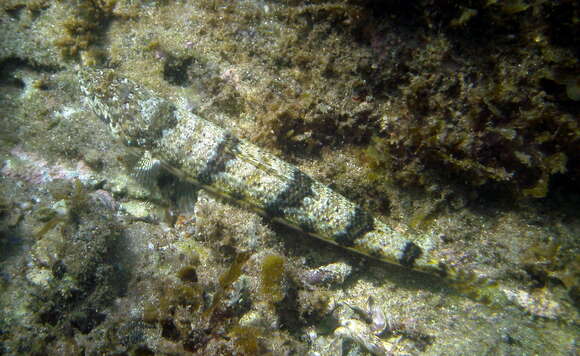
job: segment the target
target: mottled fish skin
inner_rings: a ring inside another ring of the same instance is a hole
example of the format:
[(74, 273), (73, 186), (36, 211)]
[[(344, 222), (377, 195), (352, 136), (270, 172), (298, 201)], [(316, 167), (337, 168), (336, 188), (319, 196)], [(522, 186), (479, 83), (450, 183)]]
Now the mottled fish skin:
[(350, 250), (390, 263), (441, 276), (449, 272), (440, 262), (433, 259), (430, 252), (433, 239), (429, 236), (402, 234), (377, 219), (349, 200), (302, 172), (294, 166), (281, 160), (250, 143), (235, 137), (229, 132), (211, 122), (180, 108), (128, 79), (118, 77), (110, 70), (83, 70), (81, 72), (81, 88), (88, 106), (111, 128), (112, 132), (128, 146), (148, 151), (151, 156), (160, 160), (166, 169), (180, 178), (242, 205), (274, 221), (300, 230), (309, 235)]

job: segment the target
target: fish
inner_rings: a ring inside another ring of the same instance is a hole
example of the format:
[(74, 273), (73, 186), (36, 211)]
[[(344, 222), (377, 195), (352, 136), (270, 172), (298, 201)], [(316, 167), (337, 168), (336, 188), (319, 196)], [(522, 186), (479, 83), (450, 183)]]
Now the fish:
[(298, 230), (307, 235), (362, 255), (391, 264), (440, 277), (457, 277), (461, 275), (442, 261), (434, 257), (432, 251), (436, 248), (435, 237), (428, 233), (407, 233), (393, 228), (348, 199), (289, 163), (245, 140), (235, 137), (231, 132), (160, 96), (151, 90), (127, 78), (120, 77), (111, 69), (82, 69), (80, 73), (80, 86), (85, 104), (104, 122), (109, 126), (112, 134), (130, 148), (142, 151), (160, 162), (163, 168), (183, 181), (191, 183), (215, 195), (255, 212), (269, 220)]

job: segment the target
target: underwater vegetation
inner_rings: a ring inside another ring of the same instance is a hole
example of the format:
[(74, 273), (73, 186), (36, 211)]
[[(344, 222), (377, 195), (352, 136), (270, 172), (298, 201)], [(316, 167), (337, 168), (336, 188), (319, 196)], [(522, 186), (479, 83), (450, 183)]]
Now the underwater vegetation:
[[(322, 147), (359, 146), (360, 162), (369, 168), (368, 184), (380, 185), (384, 180), (426, 187), (449, 179), (471, 187), (492, 186), (518, 197), (542, 198), (549, 194), (551, 182), (557, 179), (562, 190), (577, 179), (578, 156), (573, 147), (579, 143), (578, 110), (577, 102), (579, 89), (577, 6), (574, 1), (491, 1), (449, 2), (433, 8), (420, 1), (409, 4), (355, 0), (335, 3), (301, 2), (273, 6), (267, 14), (254, 5), (238, 7), (214, 1), (202, 1), (199, 5), (206, 15), (192, 34), (201, 36), (199, 43), (188, 39), (185, 46), (148, 35), (136, 50), (159, 63), (142, 74), (152, 75), (154, 71), (172, 85), (194, 88), (212, 100), (204, 106), (210, 118), (219, 110), (233, 116), (251, 116), (257, 124), (244, 134), (256, 142), (277, 152), (311, 155)], [(116, 1), (85, 0), (61, 2), (65, 16), (59, 17), (60, 36), (53, 41), (64, 57), (92, 66), (111, 61), (122, 64), (125, 57), (136, 55), (116, 46), (106, 51), (102, 45), (112, 23), (129, 23), (140, 17), (140, 6), (164, 9), (165, 3), (151, 4)], [(50, 3), (41, 1), (12, 1), (4, 7), (16, 19), (24, 11), (38, 15), (50, 8)], [(258, 64), (256, 58), (263, 62), (261, 79), (244, 76), (242, 66), (221, 70), (219, 62)], [(258, 25), (269, 16), (285, 19), (286, 31), (275, 31)], [(217, 62), (199, 51), (207, 42), (222, 59)], [(272, 77), (274, 69), (279, 74), (278, 80)], [(209, 34), (203, 26), (214, 26)], [(168, 10), (160, 16), (170, 16)]]
[(37, 211), (38, 219), (42, 221), (46, 221), (46, 223), (36, 234), (37, 238), (41, 238), (49, 231), (61, 223), (75, 223), (78, 219), (79, 212), (86, 208), (89, 198), (88, 192), (78, 178), (71, 183), (67, 181), (57, 181), (52, 183), (50, 187), (50, 191), (54, 199), (63, 203), (53, 209), (49, 208)]
[[(361, 148), (360, 163), (369, 167), (368, 184), (380, 187), (386, 181), (407, 185), (428, 187), (446, 180), (472, 187), (498, 189), (515, 197), (543, 198), (549, 194), (551, 181), (558, 179), (558, 189), (570, 189), (578, 178), (578, 153), (574, 148), (579, 142), (577, 93), (579, 68), (577, 62), (578, 30), (574, 25), (578, 10), (574, 2), (473, 1), (466, 3), (453, 1), (432, 9), (421, 2), (408, 4), (367, 1), (347, 1), (339, 4), (295, 3), (277, 10), (291, 30), (275, 39), (275, 53), (260, 49), (260, 40), (240, 36), (256, 55), (276, 70), (281, 80), (247, 78), (235, 67), (223, 73), (193, 56), (181, 55), (180, 67), (190, 85), (200, 85), (220, 98), (215, 105), (226, 106), (229, 114), (243, 114), (251, 117), (259, 123), (249, 135), (253, 141), (284, 154), (311, 155), (322, 147), (339, 148), (350, 144)], [(242, 20), (231, 7), (209, 7), (209, 12), (223, 17), (227, 22), (210, 35), (220, 39), (221, 51), (228, 61), (247, 61), (245, 50), (229, 41), (227, 34), (250, 27), (264, 15), (250, 13)], [(175, 63), (175, 57), (164, 55), (167, 63)], [(254, 85), (253, 90), (243, 90), (244, 85)], [(272, 34), (263, 33), (267, 40)]]
[[(374, 0), (285, 1), (5, 0), (0, 7), (0, 354), (61, 355), (365, 355), (382, 352), (373, 345), (390, 344), (392, 354), (442, 355), (479, 354), (574, 354), (577, 348), (579, 283), (577, 200), (579, 169), (579, 3), (571, 0), (380, 1)], [(190, 208), (181, 207), (177, 181), (162, 175), (151, 187), (140, 187), (123, 161), (130, 156), (100, 122), (81, 108), (76, 65), (111, 68), (172, 100), (183, 101), (187, 109), (284, 159), (400, 228), (421, 232), (432, 231), (455, 266), (475, 269), (454, 285), (457, 295), (440, 282), (363, 259), (270, 225), (253, 213), (217, 202), (202, 192), (194, 193)], [(513, 304), (491, 309), (487, 293), (505, 292)]]
[[(422, 51), (403, 43), (395, 55), (398, 66), (407, 67), (407, 72), (397, 78), (396, 101), (386, 100), (380, 117), (375, 121), (378, 127), (368, 147), (364, 151), (363, 158), (372, 169), (370, 179), (379, 183), (386, 178), (404, 184), (430, 185), (445, 170), (444, 176), (477, 187), (488, 185), (517, 197), (543, 198), (549, 194), (552, 179), (573, 184), (578, 178), (578, 156), (573, 147), (577, 146), (580, 138), (577, 98), (562, 80), (555, 80), (561, 70), (567, 73), (572, 88), (578, 85), (578, 69), (575, 30), (570, 27), (574, 15), (563, 13), (575, 7), (569, 2), (558, 5), (543, 2), (472, 2), (457, 6), (464, 11), (457, 21), (453, 20), (445, 30), (448, 35), (423, 42)], [(389, 33), (373, 33), (373, 49), (381, 60), (379, 67), (389, 66), (393, 62), (386, 54), (392, 50)], [(431, 11), (429, 15), (445, 23), (455, 12), (446, 7)], [(395, 79), (382, 72), (375, 81), (386, 83)], [(419, 15), (418, 25), (433, 18), (423, 20)], [(486, 38), (483, 43), (475, 39), (480, 36)]]
[(274, 255), (267, 255), (262, 262), (261, 277), (261, 286), (260, 293), (262, 293), (268, 302), (271, 304), (280, 302), (285, 297), (282, 287), (283, 278), (285, 273), (284, 259), (282, 256)]
[(563, 244), (554, 240), (546, 242), (540, 242), (530, 247), (526, 255), (522, 257), (526, 269), (536, 283), (536, 288), (541, 289), (553, 287), (554, 285), (563, 286), (576, 306), (580, 308), (580, 260), (576, 246), (567, 243)]
[[(187, 266), (178, 271), (179, 281), (159, 281), (159, 299), (145, 306), (143, 313), (143, 321), (160, 329), (161, 337), (169, 341), (163, 348), (167, 350), (180, 350), (202, 354), (226, 355), (235, 352), (242, 355), (271, 354), (275, 344), (288, 338), (278, 331), (268, 330), (268, 326), (253, 322), (243, 321), (250, 310), (256, 308), (251, 304), (258, 303), (258, 295), (249, 294), (246, 283), (239, 279), (248, 277), (243, 270), (249, 262), (250, 254), (242, 252), (235, 255), (229, 267), (221, 274), (215, 291), (208, 303), (208, 291), (211, 287), (191, 277), (198, 266)], [(280, 302), (282, 296), (280, 292), (282, 282), (279, 256), (269, 255), (263, 257), (261, 278), (259, 284), (261, 298), (265, 298), (268, 303)], [(294, 343), (287, 339), (288, 346)], [(274, 313), (273, 309), (268, 313)], [(272, 332), (276, 333), (273, 338)]]
[(102, 33), (106, 30), (107, 24), (114, 15), (113, 10), (116, 4), (117, 0), (88, 0), (84, 1), (75, 1), (65, 2), (65, 6), (69, 6), (70, 16), (64, 20), (61, 24), (64, 33), (60, 38), (55, 41), (55, 46), (60, 49), (61, 56), (66, 60), (72, 60), (77, 58), (82, 55), (82, 62), (88, 65), (95, 65), (103, 61), (104, 57), (104, 53), (98, 49), (97, 43), (103, 39)]
[[(122, 265), (114, 262), (121, 232), (118, 224), (112, 219), (113, 213), (108, 206), (94, 194), (90, 194), (78, 181), (70, 182), (73, 187), (55, 184), (55, 195), (67, 200), (70, 208), (75, 208), (74, 212), (67, 212), (53, 217), (41, 227), (34, 238), (39, 240), (31, 250), (29, 267), (24, 269), (30, 295), (21, 298), (20, 302), (25, 303), (32, 316), (27, 321), (28, 325), (36, 325), (44, 331), (36, 333), (34, 338), (28, 338), (22, 324), (15, 327), (21, 332), (22, 337), (10, 339), (10, 352), (39, 355), (47, 353), (47, 340), (59, 339), (59, 343), (73, 345), (72, 349), (78, 349), (71, 336), (77, 333), (84, 335), (89, 333), (106, 319), (106, 314), (102, 311), (116, 298), (124, 293), (128, 276)], [(48, 210), (42, 207), (37, 210), (36, 218), (42, 220), (49, 219)], [(7, 284), (14, 288), (16, 278), (12, 275)], [(10, 320), (7, 315), (3, 315), (3, 321)], [(59, 224), (60, 229), (53, 229)]]

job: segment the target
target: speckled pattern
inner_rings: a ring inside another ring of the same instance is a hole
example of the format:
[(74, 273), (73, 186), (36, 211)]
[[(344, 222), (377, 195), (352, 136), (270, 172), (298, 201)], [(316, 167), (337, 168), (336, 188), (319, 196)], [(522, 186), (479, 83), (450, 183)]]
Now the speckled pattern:
[(156, 158), (161, 159), (168, 170), (182, 179), (196, 184), (212, 192), (239, 203), (273, 220), (300, 230), (312, 236), (386, 262), (440, 275), (446, 272), (445, 265), (431, 258), (429, 252), (433, 246), (432, 239), (424, 236), (407, 236), (395, 231), (341, 195), (306, 175), (293, 166), (250, 144), (234, 137), (224, 129), (198, 116), (180, 109), (129, 80), (117, 77), (110, 71), (83, 70), (81, 83), (86, 102), (101, 119), (109, 124), (114, 134), (129, 146), (135, 146), (148, 151)]

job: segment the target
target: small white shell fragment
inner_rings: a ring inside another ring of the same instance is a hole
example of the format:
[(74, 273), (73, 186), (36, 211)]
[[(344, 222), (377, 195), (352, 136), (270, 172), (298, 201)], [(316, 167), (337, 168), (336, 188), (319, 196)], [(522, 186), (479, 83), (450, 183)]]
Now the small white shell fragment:
[(334, 332), (335, 336), (352, 341), (363, 347), (372, 354), (378, 356), (386, 356), (390, 355), (393, 348), (392, 344), (377, 337), (366, 323), (355, 319), (349, 319), (342, 322), (338, 328)]

